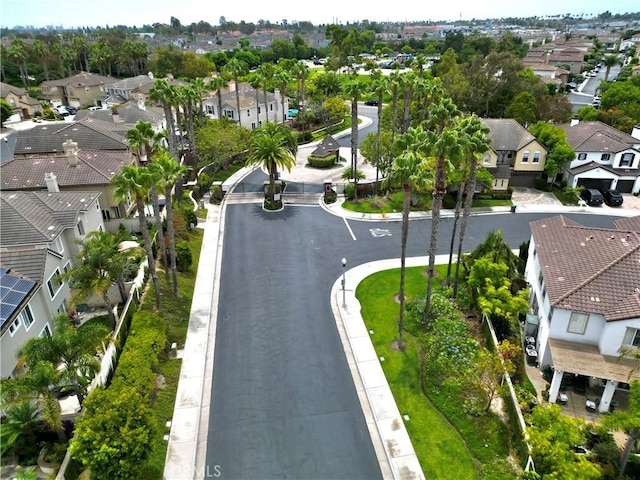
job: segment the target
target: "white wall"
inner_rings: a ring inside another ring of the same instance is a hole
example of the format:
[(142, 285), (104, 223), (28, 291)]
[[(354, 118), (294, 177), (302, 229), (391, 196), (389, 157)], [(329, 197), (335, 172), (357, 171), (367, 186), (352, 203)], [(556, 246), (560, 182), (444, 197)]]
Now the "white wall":
[(640, 329), (640, 317), (634, 318), (635, 319), (608, 322), (604, 325), (602, 335), (598, 344), (600, 352), (605, 355), (617, 356), (620, 355), (620, 351), (626, 330), (627, 327), (630, 327)]

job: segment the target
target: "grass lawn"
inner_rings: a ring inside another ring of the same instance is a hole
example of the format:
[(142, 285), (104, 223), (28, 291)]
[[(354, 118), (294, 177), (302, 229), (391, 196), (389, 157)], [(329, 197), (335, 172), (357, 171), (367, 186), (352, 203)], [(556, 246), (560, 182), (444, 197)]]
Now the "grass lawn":
[[(399, 279), (399, 268), (377, 273), (367, 278), (359, 284), (356, 294), (362, 306), (362, 313), (367, 329), (373, 330), (372, 339), (377, 355), (386, 357), (382, 366), (401, 414), (410, 416), (410, 420), (405, 424), (426, 478), (449, 479), (474, 479), (478, 477), (476, 465), (463, 440), (455, 429), (422, 392), (421, 386), (418, 357), (414, 339), (405, 334), (408, 346), (405, 352), (399, 352), (391, 349), (389, 344), (397, 338), (397, 319), (399, 308), (393, 297), (398, 293)], [(424, 267), (419, 267), (406, 270), (406, 296), (410, 298), (424, 294), (426, 286), (426, 278), (423, 274)], [(446, 265), (437, 267), (440, 274), (434, 281), (445, 277)]]
[(227, 169), (217, 171), (213, 176), (212, 181), (219, 181), (223, 182), (227, 180), (231, 176), (239, 170), (244, 167), (244, 163), (233, 163)]
[(575, 192), (571, 189), (563, 190), (565, 189), (555, 189), (551, 192), (562, 202), (563, 205), (568, 206), (574, 206), (578, 205), (578, 201), (579, 199)]
[(472, 207), (486, 207), (507, 206), (512, 206), (512, 201), (507, 199), (503, 200), (491, 199), (474, 199), (472, 203)]
[[(363, 213), (398, 213), (402, 212), (404, 194), (401, 190), (390, 194), (389, 198), (382, 194), (378, 196), (377, 208), (374, 204), (374, 199), (369, 197), (359, 198), (357, 203), (349, 200), (345, 201), (342, 205), (345, 209), (356, 212)], [(411, 207), (411, 211), (420, 211), (431, 210), (431, 205), (430, 196), (417, 196), (417, 204)]]

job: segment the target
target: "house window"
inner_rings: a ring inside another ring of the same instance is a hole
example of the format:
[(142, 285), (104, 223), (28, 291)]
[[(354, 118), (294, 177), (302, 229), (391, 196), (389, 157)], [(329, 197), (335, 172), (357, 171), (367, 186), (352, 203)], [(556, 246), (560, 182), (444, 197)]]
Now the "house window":
[(26, 330), (28, 330), (33, 323), (34, 321), (33, 315), (29, 305), (26, 305), (25, 307), (20, 314), (19, 317), (24, 325)]
[(633, 328), (631, 327), (627, 327), (622, 344), (626, 346), (630, 346), (640, 348), (640, 329)]
[(272, 111), (273, 111), (273, 104), (270, 104), (269, 106), (269, 110)]
[(63, 253), (64, 251), (64, 249), (62, 241), (60, 236), (58, 236), (54, 241), (55, 250), (59, 253)]
[(38, 336), (42, 337), (45, 335), (51, 337), (52, 334), (50, 328), (48, 324), (47, 324), (40, 333), (40, 335)]
[(96, 209), (97, 211), (100, 210), (100, 206), (98, 202), (96, 200)]
[(63, 303), (60, 304), (57, 310), (57, 313), (63, 315), (61, 314), (66, 314), (67, 312), (66, 300), (64, 300)]
[(634, 158), (634, 154), (632, 153), (624, 153), (621, 158), (620, 165), (620, 167), (628, 167), (632, 165)]
[(262, 113), (261, 108), (262, 107), (258, 106), (258, 114), (261, 114)]
[(579, 153), (577, 157), (578, 160), (585, 160), (587, 157), (586, 153)]
[(509, 151), (507, 154), (507, 158), (510, 159), (512, 158), (513, 154), (513, 152)]
[(206, 105), (206, 111), (208, 115), (210, 115), (214, 116), (215, 114), (215, 110), (213, 105)]
[(250, 117), (251, 116), (251, 112), (249, 108), (247, 111), (247, 116)]
[(19, 328), (21, 324), (21, 319), (19, 315), (9, 327), (9, 332), (12, 337)]
[(231, 110), (225, 110), (225, 116), (230, 119), (234, 119), (234, 112)]
[(535, 151), (534, 154), (533, 159), (533, 163), (535, 164), (539, 164), (540, 162), (540, 158), (541, 154), (540, 151)]
[(610, 159), (610, 154), (608, 153), (603, 153), (601, 156), (601, 161), (609, 161)]
[(254, 122), (252, 122), (251, 127), (253, 129), (257, 128), (256, 127), (256, 123)]
[(57, 267), (56, 269), (47, 282), (48, 289), (51, 297), (53, 299), (61, 288), (62, 284), (61, 280), (59, 279), (60, 271)]
[(85, 87), (85, 92), (89, 93), (90, 91), (90, 87)]
[(102, 214), (103, 220), (108, 221), (112, 218), (111, 217), (109, 210), (102, 210)]
[(584, 334), (587, 324), (589, 315), (584, 313), (573, 312), (570, 318), (567, 330), (570, 333), (580, 334)]
[(116, 207), (112, 207), (113, 217), (116, 218), (121, 218), (121, 214), (119, 206), (114, 206)]
[(490, 164), (491, 162), (491, 155), (489, 153), (485, 153), (483, 160), (483, 163), (486, 164)]
[(529, 162), (529, 158), (530, 152), (527, 150), (526, 149), (523, 153), (522, 159), (522, 163), (527, 163)]
[(77, 225), (78, 229), (79, 235), (84, 236), (85, 234), (85, 230), (83, 224), (84, 223), (80, 220), (79, 220)]

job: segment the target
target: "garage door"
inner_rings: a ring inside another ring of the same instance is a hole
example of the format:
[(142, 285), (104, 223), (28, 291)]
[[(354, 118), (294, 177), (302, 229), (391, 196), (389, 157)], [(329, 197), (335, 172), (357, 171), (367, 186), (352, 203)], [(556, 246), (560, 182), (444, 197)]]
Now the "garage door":
[(597, 189), (601, 191), (611, 188), (611, 180), (605, 179), (596, 179), (582, 178), (578, 180), (577, 186), (580, 187), (582, 186), (586, 188), (593, 189)]
[(632, 193), (632, 189), (634, 184), (634, 180), (619, 180), (617, 183), (616, 189), (622, 193)]

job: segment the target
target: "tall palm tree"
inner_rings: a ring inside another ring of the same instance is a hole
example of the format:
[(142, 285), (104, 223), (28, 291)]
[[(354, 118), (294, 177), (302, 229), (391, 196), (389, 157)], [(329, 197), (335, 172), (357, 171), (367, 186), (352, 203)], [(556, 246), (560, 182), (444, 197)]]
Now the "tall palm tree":
[[(275, 67), (272, 63), (265, 62), (258, 67), (257, 72), (262, 78), (262, 86), (264, 98), (265, 106), (265, 119), (267, 122), (270, 121), (268, 113), (268, 109), (267, 90), (271, 83), (273, 79), (275, 72)], [(277, 121), (277, 117), (274, 116), (273, 122)]]
[(175, 125), (172, 109), (174, 102), (174, 93), (167, 78), (162, 79), (157, 79), (149, 92), (148, 103), (157, 104), (161, 104), (163, 109), (167, 126), (167, 138), (170, 155), (177, 156), (178, 152), (177, 151)]
[(275, 72), (273, 80), (279, 89), (280, 93), (281, 104), (282, 114), (282, 123), (286, 122), (286, 117), (287, 113), (284, 108), (286, 96), (288, 91), (288, 85), (292, 80), (292, 76), (286, 69), (282, 68)]
[(24, 87), (27, 91), (29, 88), (29, 79), (27, 63), (28, 53), (27, 47), (22, 39), (16, 37), (11, 44), (8, 51), (10, 57), (18, 64), (20, 76), (23, 82)]
[(120, 174), (113, 177), (110, 184), (115, 187), (115, 196), (119, 201), (123, 201), (128, 195), (132, 195), (135, 199), (139, 219), (140, 229), (143, 236), (148, 263), (149, 272), (153, 282), (156, 302), (156, 308), (159, 312), (162, 311), (162, 306), (160, 294), (160, 287), (154, 260), (151, 240), (145, 213), (145, 200), (147, 197), (153, 180), (147, 167), (137, 167), (133, 165), (126, 165)]
[(43, 69), (44, 76), (47, 81), (49, 80), (49, 72), (48, 68), (50, 53), (49, 45), (40, 39), (36, 39), (32, 46), (32, 53), (40, 63)]
[(401, 236), (401, 257), (399, 299), (400, 307), (398, 325), (398, 350), (404, 350), (403, 336), (404, 326), (405, 291), (406, 251), (409, 228), (409, 219), (411, 198), (414, 189), (426, 186), (431, 177), (425, 166), (425, 147), (428, 135), (419, 127), (415, 129), (411, 129), (397, 140), (398, 148), (403, 153), (395, 158), (389, 175), (386, 180), (389, 184), (400, 183), (403, 189), (402, 231)]
[(228, 86), (228, 81), (226, 77), (222, 74), (218, 74), (209, 80), (208, 88), (215, 91), (217, 96), (218, 104), (218, 119), (222, 120), (222, 90)]
[(392, 93), (392, 115), (391, 124), (392, 138), (392, 142), (395, 141), (395, 135), (397, 131), (397, 118), (398, 112), (399, 90), (402, 81), (400, 73), (396, 69), (389, 77), (389, 83)]
[(604, 80), (607, 81), (609, 76), (611, 67), (612, 67), (620, 62), (619, 56), (617, 55), (607, 55), (604, 59), (604, 66), (606, 67)]
[(123, 286), (123, 273), (127, 259), (127, 255), (119, 250), (119, 241), (113, 233), (96, 230), (89, 233), (84, 240), (77, 241), (80, 248), (76, 263), (67, 271), (60, 276), (72, 284), (72, 304), (77, 305), (93, 295), (97, 295), (101, 297), (108, 310), (109, 318), (112, 328), (116, 328), (116, 321), (113, 310), (114, 305), (109, 296), (109, 289), (116, 283), (119, 287), (123, 301), (127, 298)]
[(363, 94), (367, 91), (367, 87), (364, 81), (358, 79), (357, 76), (353, 76), (347, 83), (345, 86), (345, 93), (351, 100), (351, 168), (354, 184), (354, 199), (357, 203), (358, 198), (357, 193), (357, 178), (358, 180), (357, 169), (358, 139), (358, 102)]
[(275, 202), (275, 180), (277, 176), (278, 168), (285, 168), (289, 171), (293, 165), (295, 165), (298, 146), (297, 140), (294, 131), (285, 125), (271, 122), (267, 122), (262, 126), (254, 130), (248, 146), (247, 164), (252, 164), (261, 165), (268, 173), (269, 177), (271, 202)]
[(172, 191), (177, 180), (187, 173), (187, 168), (180, 165), (176, 159), (169, 156), (168, 152), (161, 150), (155, 155), (149, 168), (156, 170), (160, 179), (160, 185), (164, 189), (165, 201), (165, 206), (167, 218), (167, 232), (169, 243), (169, 252), (172, 274), (174, 295), (179, 296), (177, 277), (176, 248), (173, 214)]
[(418, 80), (418, 78), (414, 72), (410, 72), (401, 76), (402, 80), (401, 86), (403, 90), (403, 109), (400, 133), (406, 133), (410, 125), (410, 109), (415, 85)]
[[(196, 101), (198, 125), (202, 127), (204, 120), (203, 97), (207, 89), (207, 86), (203, 78), (198, 77), (191, 82), (191, 86), (193, 90), (193, 99)], [(190, 139), (192, 141), (191, 136)]]
[(224, 68), (226, 72), (230, 74), (234, 80), (235, 86), (235, 90), (236, 102), (238, 118), (238, 125), (242, 127), (241, 114), (240, 100), (239, 91), (239, 77), (245, 74), (247, 70), (246, 64), (242, 61), (234, 57), (226, 64)]
[(460, 167), (462, 171), (460, 183), (458, 189), (450, 247), (448, 266), (447, 270), (446, 283), (450, 284), (450, 277), (452, 266), (453, 252), (457, 227), (462, 208), (463, 196), (471, 168), (476, 169), (479, 158), (490, 149), (490, 142), (487, 136), (489, 129), (483, 124), (479, 118), (472, 116), (466, 117), (460, 122), (459, 126), (461, 133), (461, 140), (464, 150), (464, 155)]
[(260, 109), (259, 96), (260, 88), (263, 83), (263, 78), (260, 73), (257, 71), (252, 73), (249, 79), (249, 83), (255, 91), (256, 113), (257, 117), (256, 126), (261, 126), (260, 117)]
[(305, 98), (306, 79), (309, 77), (310, 69), (304, 62), (300, 61), (294, 65), (293, 71), (297, 78), (298, 82), (297, 94), (297, 98), (299, 103), (300, 113), (303, 114), (306, 105)]
[(374, 188), (374, 201), (377, 203), (378, 194), (379, 190), (378, 186), (379, 178), (380, 156), (380, 147), (381, 137), (382, 119), (383, 97), (388, 92), (389, 86), (387, 78), (382, 74), (381, 70), (377, 69), (370, 74), (372, 92), (377, 96), (377, 116), (376, 145), (376, 182)]
[(457, 108), (450, 99), (443, 99), (433, 104), (429, 116), (429, 122), (432, 129), (427, 132), (430, 155), (434, 157), (436, 162), (435, 169), (435, 183), (433, 193), (431, 231), (429, 250), (429, 264), (427, 274), (427, 289), (425, 299), (425, 310), (423, 320), (423, 325), (428, 325), (430, 318), (430, 307), (438, 236), (441, 206), (446, 189), (447, 174), (446, 176), (447, 163), (458, 162), (462, 154), (462, 150), (458, 133), (451, 125), (460, 114)]

